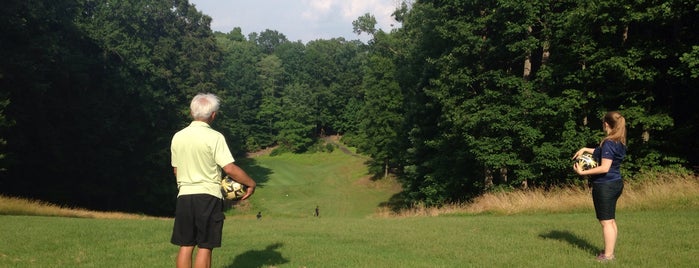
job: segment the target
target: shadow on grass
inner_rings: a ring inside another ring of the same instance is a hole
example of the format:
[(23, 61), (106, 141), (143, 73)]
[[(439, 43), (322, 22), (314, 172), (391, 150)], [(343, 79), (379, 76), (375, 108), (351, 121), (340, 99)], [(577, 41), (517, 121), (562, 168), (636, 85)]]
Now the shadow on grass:
[(594, 246), (587, 241), (568, 231), (552, 230), (547, 233), (539, 235), (540, 238), (547, 239), (553, 239), (567, 242), (573, 246), (581, 249), (591, 254), (591, 255), (595, 255), (602, 250)]
[(238, 165), (255, 180), (259, 187), (264, 187), (269, 180), (270, 176), (273, 172), (271, 169), (261, 166), (257, 162), (254, 158), (238, 158), (235, 163)]
[(243, 253), (237, 256), (233, 259), (232, 263), (226, 266), (227, 268), (240, 267), (272, 267), (283, 264), (289, 262), (289, 260), (283, 257), (280, 252), (275, 251), (284, 245), (281, 243), (276, 243), (268, 246), (262, 250), (250, 250)]
[[(261, 166), (260, 166), (254, 158), (238, 158), (235, 163), (245, 171), (257, 184), (257, 189), (264, 188), (266, 184), (269, 180), (270, 176), (273, 172), (271, 169)], [(227, 212), (238, 207), (240, 200), (230, 200), (226, 199), (224, 202), (224, 210)]]

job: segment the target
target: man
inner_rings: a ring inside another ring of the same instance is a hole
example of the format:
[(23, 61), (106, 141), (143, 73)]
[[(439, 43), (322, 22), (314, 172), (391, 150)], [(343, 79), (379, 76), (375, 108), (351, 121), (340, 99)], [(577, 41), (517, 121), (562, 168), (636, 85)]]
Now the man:
[(215, 118), (221, 102), (214, 94), (198, 94), (193, 99), (190, 106), (191, 114), (193, 120), (189, 126), (179, 131), (173, 136), (171, 144), (171, 162), (179, 191), (177, 198), (175, 217), (171, 243), (180, 246), (177, 258), (177, 267), (192, 267), (192, 259), (194, 248), (198, 247), (195, 260), (194, 267), (210, 267), (213, 248), (220, 247), (222, 234), (224, 216), (223, 211), (223, 198), (220, 186), (221, 176), (220, 167), (229, 177), (249, 187), (241, 200), (248, 199), (254, 192), (256, 183), (246, 172), (233, 163), (234, 159), (222, 134), (209, 126)]

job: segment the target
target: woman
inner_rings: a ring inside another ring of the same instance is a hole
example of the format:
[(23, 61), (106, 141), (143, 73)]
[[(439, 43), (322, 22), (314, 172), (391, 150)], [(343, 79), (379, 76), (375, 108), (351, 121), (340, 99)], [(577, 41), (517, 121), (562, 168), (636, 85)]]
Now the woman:
[(597, 257), (597, 261), (604, 262), (614, 260), (614, 255), (615, 245), (617, 238), (617, 228), (615, 217), (616, 203), (623, 190), (623, 181), (620, 172), (620, 166), (626, 154), (626, 126), (624, 117), (617, 111), (607, 112), (603, 119), (603, 128), (607, 135), (601, 142), (598, 148), (583, 148), (576, 152), (573, 158), (576, 159), (584, 153), (591, 153), (596, 160), (601, 162), (597, 167), (586, 170), (576, 163), (573, 168), (580, 175), (591, 175), (592, 183), (592, 193), (593, 201), (597, 218), (602, 226), (605, 248)]

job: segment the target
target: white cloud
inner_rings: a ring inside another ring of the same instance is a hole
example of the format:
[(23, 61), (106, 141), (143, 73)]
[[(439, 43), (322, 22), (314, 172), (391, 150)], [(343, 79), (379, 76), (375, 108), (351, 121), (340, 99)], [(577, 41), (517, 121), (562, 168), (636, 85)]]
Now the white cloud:
[(302, 4), (303, 13), (301, 14), (302, 18), (306, 20), (311, 22), (315, 22), (319, 21), (328, 16), (332, 14), (333, 1), (304, 0)]
[(338, 1), (326, 0), (306, 0), (302, 2), (304, 2), (312, 8), (312, 9), (320, 11), (326, 11), (330, 10), (331, 6), (332, 6)]
[(397, 0), (257, 0), (190, 0), (200, 11), (212, 17), (212, 29), (216, 31), (228, 32), (235, 27), (241, 27), (244, 34), (263, 31), (267, 29), (279, 31), (293, 41), (299, 40), (306, 42), (318, 39), (328, 39), (336, 37), (343, 37), (348, 40), (357, 39), (367, 41), (368, 36), (358, 36), (352, 32), (352, 21), (367, 13), (374, 15), (377, 20), (377, 27), (389, 32), (395, 22), (391, 16), (396, 7)]

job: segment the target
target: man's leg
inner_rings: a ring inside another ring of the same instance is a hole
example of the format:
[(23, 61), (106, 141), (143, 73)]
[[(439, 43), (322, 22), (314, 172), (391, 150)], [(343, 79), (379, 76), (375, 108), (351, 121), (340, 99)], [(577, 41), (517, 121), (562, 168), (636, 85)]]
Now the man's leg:
[(195, 268), (211, 268), (212, 249), (200, 248), (199, 248), (196, 255), (195, 262)]
[(181, 246), (177, 256), (176, 267), (179, 268), (191, 268), (192, 260), (192, 255), (194, 246)]

